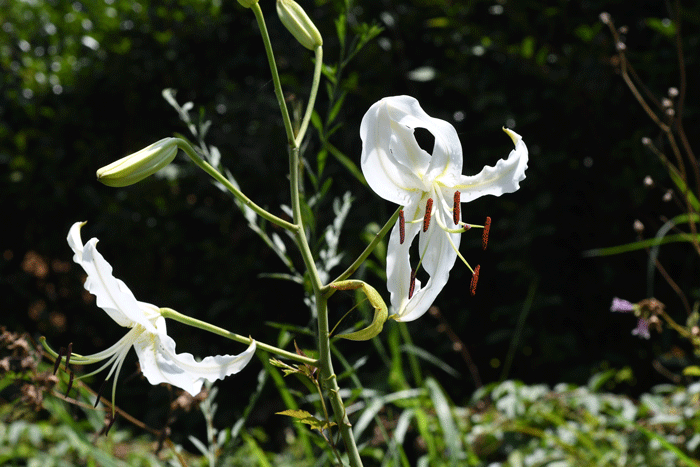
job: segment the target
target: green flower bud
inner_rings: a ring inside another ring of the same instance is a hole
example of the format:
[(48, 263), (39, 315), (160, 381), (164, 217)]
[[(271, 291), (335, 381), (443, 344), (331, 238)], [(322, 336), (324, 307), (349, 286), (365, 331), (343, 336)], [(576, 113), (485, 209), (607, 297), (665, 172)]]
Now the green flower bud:
[(313, 50), (324, 43), (318, 30), (300, 5), (293, 0), (277, 0), (276, 7), (279, 18), (285, 27), (289, 30), (299, 43), (308, 49)]
[(151, 175), (169, 164), (175, 158), (178, 149), (176, 138), (166, 138), (154, 143), (139, 151), (116, 161), (98, 170), (96, 174), (99, 181), (107, 186), (118, 187), (128, 186), (136, 183)]
[(243, 7), (247, 8), (251, 8), (252, 6), (253, 5), (258, 3), (258, 0), (238, 0), (238, 1)]

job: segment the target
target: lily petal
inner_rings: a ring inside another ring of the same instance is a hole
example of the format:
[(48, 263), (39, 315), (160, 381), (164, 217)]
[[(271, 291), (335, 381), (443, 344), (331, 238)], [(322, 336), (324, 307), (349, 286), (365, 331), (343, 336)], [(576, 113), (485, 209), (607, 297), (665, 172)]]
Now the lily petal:
[(485, 166), (480, 173), (474, 176), (461, 176), (458, 184), (452, 188), (461, 192), (461, 203), (468, 202), (485, 195), (499, 196), (505, 193), (510, 193), (518, 190), (520, 181), (524, 180), (528, 161), (528, 150), (520, 135), (508, 129), (504, 129), (514, 142), (516, 148), (511, 151), (507, 159), (500, 159), (494, 167)]
[(198, 363), (190, 353), (177, 354), (175, 350), (175, 341), (164, 332), (164, 322), (164, 318), (158, 318), (163, 319), (163, 323), (158, 323), (158, 328), (163, 331), (155, 334), (144, 333), (141, 338), (134, 343), (134, 347), (139, 359), (141, 370), (148, 380), (150, 384), (155, 385), (162, 383), (167, 383), (180, 388), (195, 396), (200, 392), (205, 379), (211, 382), (239, 372), (245, 367), (254, 355), (256, 348), (256, 342), (252, 342), (247, 350), (237, 355), (228, 355), (208, 356)]
[(416, 164), (427, 169), (429, 162), (430, 156), (421, 149), (412, 137), (414, 147), (407, 148), (408, 139), (404, 137), (398, 139), (394, 133), (399, 130), (405, 134), (408, 129), (395, 128), (396, 123), (392, 118), (389, 97), (376, 103), (367, 111), (362, 120), (360, 130), (360, 134), (363, 144), (361, 159), (361, 165), (363, 173), (370, 187), (381, 197), (400, 205), (406, 205), (413, 191), (418, 190), (422, 191), (423, 183), (411, 164)]
[(80, 229), (85, 223), (74, 223), (69, 232), (68, 243), (75, 253), (73, 259), (84, 269), (88, 276), (84, 286), (86, 290), (96, 296), (97, 305), (105, 311), (115, 322), (124, 327), (133, 327), (136, 323), (142, 325), (148, 332), (156, 332), (149, 318), (159, 309), (154, 305), (138, 302), (126, 284), (112, 275), (113, 268), (96, 249), (98, 238), (92, 238), (83, 246), (80, 234)]

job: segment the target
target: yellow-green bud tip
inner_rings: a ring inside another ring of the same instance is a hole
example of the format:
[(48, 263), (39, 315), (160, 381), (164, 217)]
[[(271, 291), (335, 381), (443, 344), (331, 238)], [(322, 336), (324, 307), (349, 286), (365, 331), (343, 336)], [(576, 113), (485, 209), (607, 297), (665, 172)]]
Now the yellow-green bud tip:
[(154, 143), (139, 151), (116, 161), (106, 166), (99, 169), (96, 174), (99, 181), (107, 186), (118, 187), (128, 186), (136, 183), (146, 178), (169, 164), (175, 158), (178, 149), (176, 138), (165, 138), (155, 143)]
[(319, 31), (300, 5), (293, 0), (277, 0), (276, 5), (277, 12), (280, 19), (284, 26), (288, 29), (301, 45), (310, 50), (314, 50), (318, 47), (323, 45), (323, 41)]

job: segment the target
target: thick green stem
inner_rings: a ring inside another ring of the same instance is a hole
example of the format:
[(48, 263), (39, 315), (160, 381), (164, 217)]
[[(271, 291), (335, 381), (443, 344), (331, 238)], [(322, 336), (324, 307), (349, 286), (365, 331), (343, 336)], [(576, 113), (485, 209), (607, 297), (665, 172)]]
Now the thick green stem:
[(192, 159), (193, 162), (217, 181), (226, 187), (234, 196), (264, 219), (287, 230), (296, 231), (297, 227), (293, 224), (270, 213), (253, 202), (226, 178), (213, 167), (198, 155), (194, 148), (183, 139), (177, 138), (177, 147), (181, 149)]
[[(217, 326), (180, 313), (170, 308), (160, 308), (161, 316), (177, 321), (181, 323), (207, 331), (241, 343), (250, 345), (254, 339), (233, 333)], [(300, 363), (318, 367), (319, 363), (317, 360), (299, 355), (256, 340), (256, 345), (258, 349), (263, 350)]]
[(351, 467), (361, 467), (362, 463), (352, 430), (352, 426), (348, 419), (334, 372), (331, 358), (327, 300), (322, 293), (323, 286), (311, 251), (308, 242), (302, 220), (299, 193), (299, 148), (293, 145), (290, 149), (290, 179), (292, 208), (294, 221), (298, 228), (294, 233), (295, 240), (299, 248), (310, 278), (316, 302), (318, 328), (319, 352), (318, 365), (321, 381), (327, 388), (330, 402), (334, 412), (337, 425), (344, 442)]

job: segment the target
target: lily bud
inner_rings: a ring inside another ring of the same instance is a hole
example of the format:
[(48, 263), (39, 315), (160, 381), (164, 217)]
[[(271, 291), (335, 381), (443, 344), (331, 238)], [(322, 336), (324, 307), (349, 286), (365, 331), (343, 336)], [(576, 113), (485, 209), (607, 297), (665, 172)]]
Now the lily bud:
[(108, 186), (117, 187), (122, 187), (134, 184), (142, 180), (168, 165), (175, 158), (178, 149), (176, 138), (165, 138), (155, 143), (154, 143), (139, 151), (116, 161), (106, 166), (99, 169), (96, 174), (99, 181)]
[(251, 8), (252, 6), (253, 5), (258, 3), (258, 0), (238, 0), (239, 4), (246, 8)]
[(282, 23), (288, 29), (301, 45), (310, 50), (315, 50), (315, 48), (323, 44), (322, 38), (318, 30), (301, 6), (293, 0), (277, 0), (276, 7), (278, 15)]

